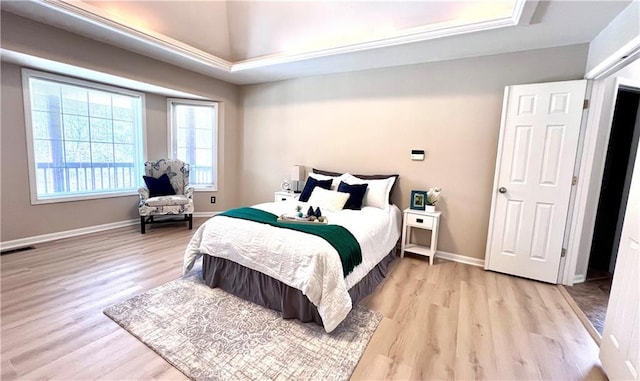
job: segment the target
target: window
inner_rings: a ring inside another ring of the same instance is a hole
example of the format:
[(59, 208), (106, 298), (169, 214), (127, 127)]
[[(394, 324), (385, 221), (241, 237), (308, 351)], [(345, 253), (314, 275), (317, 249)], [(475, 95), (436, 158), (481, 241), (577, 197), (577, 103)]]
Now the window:
[(50, 74), (23, 69), (23, 83), (25, 91), (25, 103), (32, 203), (42, 203), (104, 197), (134, 193), (140, 184), (143, 167), (143, 130), (142, 116), (143, 94), (131, 91)]
[(190, 164), (190, 172), (189, 183), (197, 189), (217, 190), (217, 184), (217, 125), (218, 121), (217, 114), (217, 103), (213, 102), (169, 99), (168, 103), (170, 126), (170, 151), (173, 157), (184, 161)]

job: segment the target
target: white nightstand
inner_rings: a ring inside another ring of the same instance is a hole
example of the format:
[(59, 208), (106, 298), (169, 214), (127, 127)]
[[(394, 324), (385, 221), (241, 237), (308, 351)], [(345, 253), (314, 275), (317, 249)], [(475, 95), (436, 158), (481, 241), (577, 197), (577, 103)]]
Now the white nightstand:
[[(430, 257), (429, 258), (430, 265), (432, 265), (437, 249), (438, 237), (439, 219), (442, 212), (428, 212), (410, 209), (405, 209), (404, 212), (401, 249), (401, 257), (404, 257), (404, 253), (405, 251)], [(431, 230), (431, 238), (430, 247), (427, 247), (416, 244), (410, 242), (412, 228)]]
[(274, 194), (274, 202), (284, 202), (292, 200), (296, 200), (300, 197), (300, 193), (295, 193), (284, 191), (276, 191)]

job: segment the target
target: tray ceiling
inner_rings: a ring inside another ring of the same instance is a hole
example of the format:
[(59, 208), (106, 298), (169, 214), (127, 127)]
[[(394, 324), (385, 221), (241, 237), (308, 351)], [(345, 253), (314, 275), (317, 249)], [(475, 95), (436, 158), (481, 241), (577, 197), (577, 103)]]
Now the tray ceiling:
[(434, 61), (590, 42), (629, 2), (625, 1), (556, 1), (544, 2), (517, 0), (489, 1), (180, 1), (87, 1), (44, 0), (40, 1), (2, 1), (2, 9), (208, 75), (238, 84), (256, 83), (296, 77)]

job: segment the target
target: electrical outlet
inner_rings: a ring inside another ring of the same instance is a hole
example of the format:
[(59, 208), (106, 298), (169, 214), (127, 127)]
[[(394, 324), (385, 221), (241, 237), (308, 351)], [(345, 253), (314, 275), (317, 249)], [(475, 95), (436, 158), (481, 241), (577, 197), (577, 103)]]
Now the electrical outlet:
[(216, 203), (216, 198), (215, 196), (211, 196), (210, 201), (213, 205), (214, 204)]

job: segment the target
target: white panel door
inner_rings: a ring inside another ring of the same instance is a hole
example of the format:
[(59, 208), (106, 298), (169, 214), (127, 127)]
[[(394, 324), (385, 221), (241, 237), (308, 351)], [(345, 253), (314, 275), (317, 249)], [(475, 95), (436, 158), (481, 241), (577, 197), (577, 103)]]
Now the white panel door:
[(639, 252), (640, 232), (640, 154), (637, 154), (634, 169), (621, 236), (618, 254), (605, 322), (603, 336), (600, 349), (600, 357), (604, 369), (610, 380), (640, 380), (640, 256)]
[(496, 271), (552, 283), (557, 283), (563, 239), (567, 216), (586, 88), (586, 80), (511, 86), (506, 87), (495, 177), (485, 268)]

